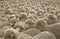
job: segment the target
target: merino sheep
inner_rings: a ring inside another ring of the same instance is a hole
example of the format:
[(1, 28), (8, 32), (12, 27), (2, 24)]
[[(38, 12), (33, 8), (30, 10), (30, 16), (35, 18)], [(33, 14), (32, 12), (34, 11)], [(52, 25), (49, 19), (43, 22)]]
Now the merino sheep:
[(49, 26), (50, 25), (56, 23), (57, 19), (57, 18), (54, 14), (50, 14), (46, 16), (47, 20), (46, 20)]
[(4, 27), (0, 29), (0, 37), (3, 37), (4, 35), (5, 30), (12, 28), (11, 26), (4, 26)]
[(49, 32), (53, 33), (56, 37), (58, 39), (60, 39), (60, 23), (56, 23), (52, 25), (50, 25), (50, 27), (48, 29)]
[(32, 19), (28, 19), (25, 21), (25, 25), (29, 26), (28, 27), (28, 28), (32, 28), (34, 25), (34, 21)]
[(11, 29), (7, 29), (4, 33), (4, 34), (3, 38), (6, 39), (17, 39), (17, 37), (19, 34), (19, 32), (12, 28)]
[(35, 28), (30, 28), (32, 29), (29, 29), (21, 33), (27, 34), (33, 37), (34, 36), (40, 33), (41, 31), (40, 30)]
[(43, 31), (47, 30), (48, 26), (48, 25), (46, 21), (42, 19), (38, 19), (37, 21), (36, 19), (35, 26), (33, 26), (41, 31)]
[(33, 37), (32, 39), (56, 39), (56, 37), (51, 33), (47, 31), (43, 31), (45, 32), (42, 32)]
[(23, 22), (19, 21), (21, 22), (16, 22), (16, 24), (14, 26), (15, 30), (17, 28), (19, 28), (19, 31), (23, 31), (27, 29), (27, 26), (25, 26), (25, 22)]
[(26, 34), (21, 34), (16, 38), (19, 39), (32, 39), (32, 37), (30, 35)]
[(26, 20), (27, 18), (27, 14), (25, 13), (20, 13), (19, 21), (20, 20)]

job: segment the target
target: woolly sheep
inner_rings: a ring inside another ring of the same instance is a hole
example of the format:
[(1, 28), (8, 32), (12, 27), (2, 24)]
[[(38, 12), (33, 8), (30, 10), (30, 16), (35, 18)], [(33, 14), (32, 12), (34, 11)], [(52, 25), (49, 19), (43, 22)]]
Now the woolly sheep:
[(50, 27), (48, 29), (49, 32), (53, 33), (56, 37), (58, 39), (60, 39), (60, 23), (56, 23), (52, 25), (50, 25)]
[(19, 19), (20, 20), (26, 20), (27, 18), (27, 14), (25, 13), (21, 13)]
[(39, 29), (33, 28), (31, 28), (27, 30), (22, 32), (22, 33), (27, 34), (33, 37), (34, 36), (40, 33), (41, 31)]
[(32, 39), (32, 37), (30, 35), (26, 34), (21, 34), (16, 38), (19, 39)]
[(23, 22), (19, 21), (21, 22), (16, 22), (16, 24), (14, 26), (15, 30), (17, 28), (19, 28), (19, 31), (23, 31), (27, 29), (27, 26), (25, 26), (25, 22)]
[(43, 31), (47, 30), (48, 26), (47, 22), (43, 19), (37, 19), (35, 23), (35, 26), (33, 26), (41, 31)]
[(3, 38), (6, 39), (17, 39), (17, 37), (19, 34), (19, 32), (12, 28), (11, 29), (7, 29), (4, 33), (4, 34)]
[(12, 11), (11, 9), (7, 9), (5, 13), (6, 14), (7, 14), (11, 15)]
[(57, 19), (57, 18), (54, 14), (50, 14), (46, 16), (47, 18), (47, 20), (46, 20), (49, 25), (56, 23)]
[(27, 24), (28, 28), (32, 28), (34, 25), (34, 20), (30, 19), (26, 19), (25, 24), (26, 26)]
[(47, 31), (43, 31), (45, 32), (42, 32), (33, 37), (32, 39), (56, 39), (56, 37), (51, 33)]
[(0, 37), (3, 37), (4, 35), (5, 30), (12, 28), (11, 26), (4, 26), (4, 27), (0, 29)]

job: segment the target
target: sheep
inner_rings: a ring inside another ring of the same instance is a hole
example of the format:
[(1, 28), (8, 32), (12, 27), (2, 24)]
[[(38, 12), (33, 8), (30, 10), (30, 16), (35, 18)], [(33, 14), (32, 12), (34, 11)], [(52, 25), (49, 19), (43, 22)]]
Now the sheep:
[(34, 24), (34, 20), (30, 19), (26, 19), (25, 24), (27, 26), (29, 27), (27, 28), (33, 28)]
[(12, 28), (11, 29), (7, 29), (4, 33), (4, 34), (3, 38), (6, 39), (17, 39), (17, 38), (19, 34), (19, 32)]
[(49, 14), (45, 17), (48, 18), (46, 20), (48, 24), (49, 25), (53, 24), (57, 22), (57, 17), (53, 14)]
[(11, 9), (7, 9), (5, 12), (5, 14), (7, 14), (11, 15), (12, 11)]
[(0, 29), (1, 29), (6, 26), (11, 26), (11, 24), (7, 21), (3, 22), (0, 22)]
[(5, 17), (1, 17), (0, 15), (0, 19), (3, 23), (4, 22), (9, 20)]
[(43, 31), (45, 32), (42, 32), (33, 37), (32, 39), (56, 39), (56, 37), (54, 36), (55, 35), (47, 31)]
[(9, 19), (8, 20), (9, 23), (13, 25), (11, 26), (14, 27), (15, 23), (19, 21), (20, 20), (16, 18), (15, 15), (11, 15)]
[(48, 29), (49, 32), (53, 33), (56, 37), (56, 39), (60, 39), (60, 23), (56, 23), (51, 25), (50, 26)]
[(31, 28), (27, 30), (22, 32), (22, 33), (27, 34), (33, 37), (34, 36), (40, 33), (41, 31), (39, 29), (33, 28)]
[(14, 23), (18, 21), (20, 19), (17, 19), (15, 13), (14, 15), (10, 15), (10, 18), (7, 20), (11, 23)]
[(27, 14), (25, 13), (20, 13), (19, 20), (26, 20), (27, 18)]
[(23, 22), (19, 21), (21, 22), (16, 22), (14, 26), (15, 30), (16, 29), (18, 28), (20, 32), (26, 30), (27, 29), (27, 25), (26, 27), (25, 22)]
[(4, 35), (5, 30), (12, 28), (11, 26), (5, 26), (1, 28), (0, 31), (0, 37), (3, 37)]
[(48, 29), (48, 25), (46, 21), (43, 19), (37, 19), (35, 23), (34, 27), (40, 30), (40, 31), (44, 31)]
[(37, 15), (35, 14), (28, 13), (30, 14), (27, 16), (27, 19), (31, 19), (35, 21), (37, 19), (38, 19)]
[(21, 34), (16, 38), (19, 39), (32, 39), (32, 37), (30, 35), (26, 34)]

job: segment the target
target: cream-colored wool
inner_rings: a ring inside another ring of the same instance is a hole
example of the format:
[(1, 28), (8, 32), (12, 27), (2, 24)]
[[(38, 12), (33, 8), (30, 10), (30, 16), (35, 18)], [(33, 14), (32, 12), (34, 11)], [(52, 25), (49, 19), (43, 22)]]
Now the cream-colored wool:
[(54, 36), (55, 35), (47, 31), (43, 31), (45, 32), (42, 32), (33, 37), (32, 39), (56, 39), (56, 37)]
[(32, 37), (30, 35), (26, 34), (21, 34), (16, 38), (19, 39), (32, 39)]
[(39, 29), (40, 31), (44, 31), (48, 29), (48, 25), (46, 21), (43, 19), (39, 19), (37, 20), (36, 20), (35, 24), (35, 28)]
[(27, 30), (22, 32), (22, 33), (27, 34), (33, 37), (41, 32), (39, 29), (33, 28), (31, 28)]

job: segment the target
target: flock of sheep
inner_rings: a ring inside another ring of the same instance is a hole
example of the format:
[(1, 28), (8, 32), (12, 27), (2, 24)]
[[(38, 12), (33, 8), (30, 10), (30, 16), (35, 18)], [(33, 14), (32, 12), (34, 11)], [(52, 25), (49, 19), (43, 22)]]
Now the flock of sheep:
[(58, 0), (0, 0), (0, 39), (60, 39), (60, 1)]

